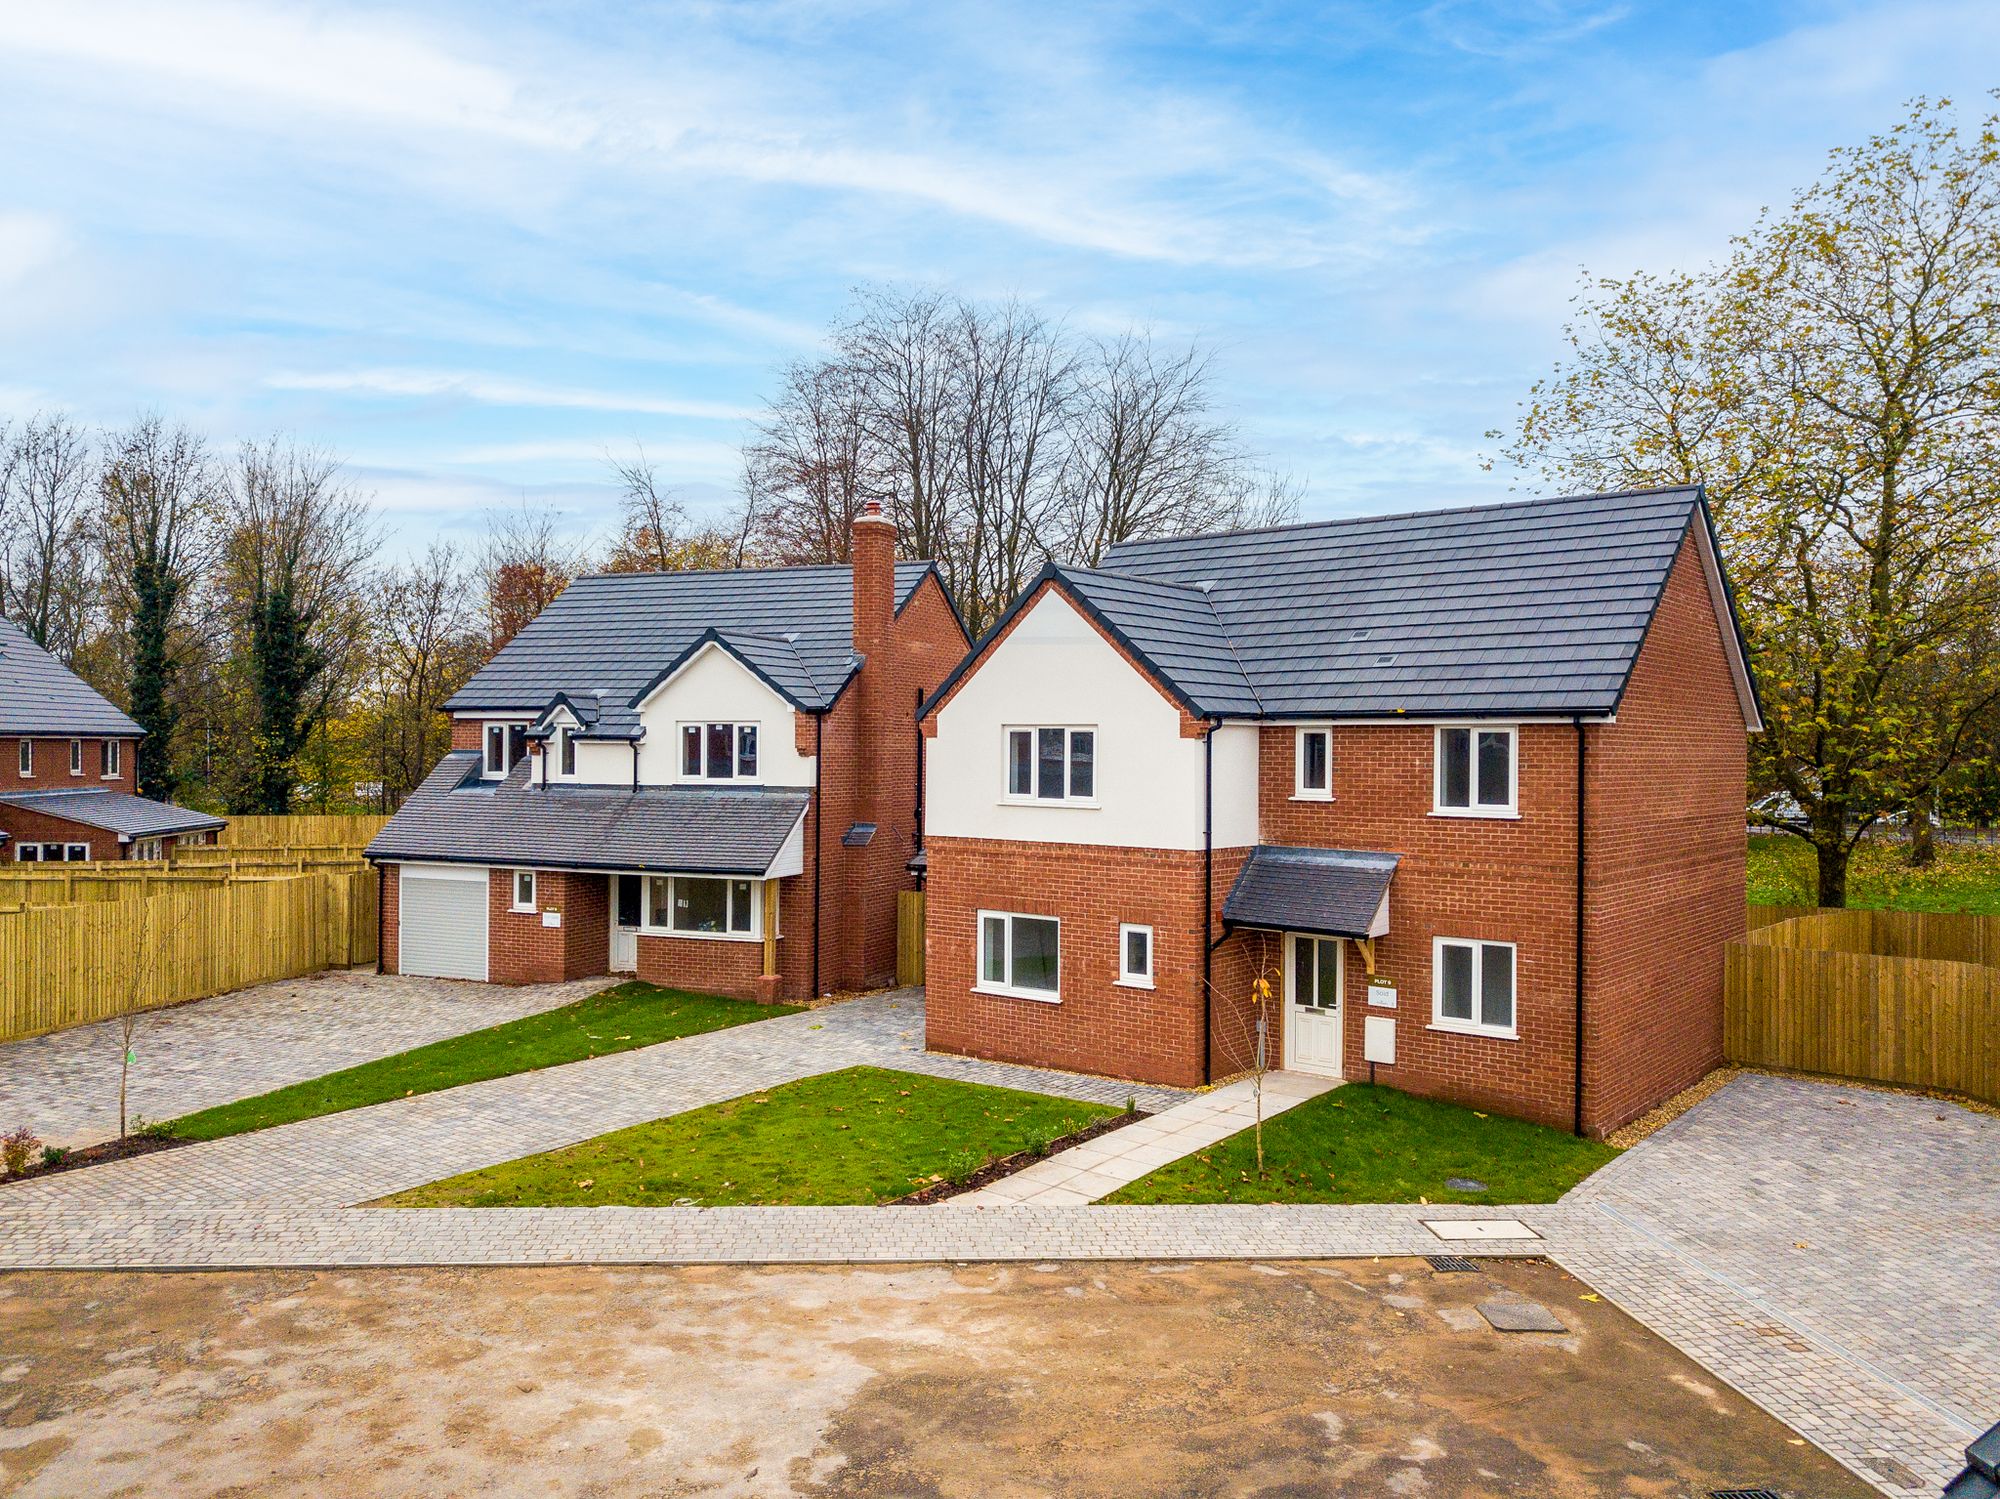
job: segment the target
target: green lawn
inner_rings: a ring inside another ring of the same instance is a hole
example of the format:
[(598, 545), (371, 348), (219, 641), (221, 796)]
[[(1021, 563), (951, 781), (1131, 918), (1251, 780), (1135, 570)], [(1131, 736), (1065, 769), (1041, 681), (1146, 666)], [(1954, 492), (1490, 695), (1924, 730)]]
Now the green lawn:
[[(1265, 1174), (1258, 1178), (1252, 1131), (1239, 1132), (1206, 1151), (1170, 1164), (1104, 1199), (1111, 1203), (1274, 1202), (1349, 1203), (1429, 1202), (1514, 1204), (1549, 1202), (1619, 1153), (1614, 1148), (1560, 1131), (1365, 1084), (1349, 1084), (1267, 1120), (1264, 1130)], [(1486, 1182), (1486, 1193), (1459, 1192), (1444, 1185), (1453, 1176)]]
[[(1858, 846), (1850, 863), (1848, 895), (1849, 907), (2000, 914), (2000, 846), (1937, 844), (1937, 861), (1927, 869), (1911, 869), (1906, 863), (1907, 845), (1900, 842), (1868, 840)], [(1802, 840), (1783, 834), (1750, 836), (1748, 858), (1748, 898), (1753, 904), (1816, 905), (1815, 868), (1811, 848)]]
[(685, 1199), (701, 1206), (873, 1204), (891, 1201), (939, 1180), (959, 1181), (995, 1158), (1043, 1146), (1116, 1111), (1100, 1105), (871, 1067), (855, 1067), (613, 1132), (566, 1148), (453, 1177), (384, 1200), (392, 1206), (547, 1206), (670, 1205)]
[(172, 1120), (164, 1128), (175, 1138), (207, 1140), (488, 1079), (624, 1051), (682, 1037), (797, 1012), (798, 1006), (764, 1005), (628, 982), (573, 1004), (462, 1035)]

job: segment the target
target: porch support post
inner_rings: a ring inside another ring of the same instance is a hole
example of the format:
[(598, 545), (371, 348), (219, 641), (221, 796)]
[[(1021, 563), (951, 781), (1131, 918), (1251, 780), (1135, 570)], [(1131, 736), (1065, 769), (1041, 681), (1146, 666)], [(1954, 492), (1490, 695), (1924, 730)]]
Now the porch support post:
[(763, 906), (763, 974), (766, 978), (777, 976), (777, 920), (779, 908), (779, 879), (766, 879), (764, 883)]
[(1376, 971), (1375, 939), (1371, 937), (1357, 937), (1352, 939), (1362, 957), (1366, 974), (1372, 977)]

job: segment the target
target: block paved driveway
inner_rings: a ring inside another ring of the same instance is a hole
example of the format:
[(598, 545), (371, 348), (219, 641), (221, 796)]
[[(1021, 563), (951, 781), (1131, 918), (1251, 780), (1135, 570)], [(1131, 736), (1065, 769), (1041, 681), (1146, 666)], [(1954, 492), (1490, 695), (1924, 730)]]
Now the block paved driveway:
[[(560, 984), (507, 987), (448, 980), (383, 976), (357, 968), (280, 981), (148, 1013), (138, 1021), (128, 1089), (128, 1115), (158, 1121), (243, 1098), (442, 1039), (565, 1005), (616, 982), (603, 977)], [(117, 1021), (105, 1021), (0, 1045), (0, 1134), (26, 1124), (46, 1143), (77, 1147), (116, 1137), (120, 1039)]]

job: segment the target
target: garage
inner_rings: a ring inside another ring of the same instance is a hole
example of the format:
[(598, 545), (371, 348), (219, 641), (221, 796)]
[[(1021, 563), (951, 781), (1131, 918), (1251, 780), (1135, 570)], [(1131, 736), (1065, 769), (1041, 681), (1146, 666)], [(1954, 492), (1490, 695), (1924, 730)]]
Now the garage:
[(488, 975), (488, 873), (486, 868), (450, 865), (405, 864), (400, 867), (398, 910), (398, 967), (403, 974), (485, 981)]

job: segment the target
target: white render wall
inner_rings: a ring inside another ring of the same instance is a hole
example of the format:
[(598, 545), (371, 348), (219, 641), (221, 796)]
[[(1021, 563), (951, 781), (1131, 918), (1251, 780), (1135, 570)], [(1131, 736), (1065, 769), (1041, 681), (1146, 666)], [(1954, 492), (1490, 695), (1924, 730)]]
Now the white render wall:
[[(1060, 593), (1050, 589), (1041, 596), (938, 714), (938, 732), (926, 742), (926, 829), (931, 836), (1199, 850), (1203, 841), (1203, 743), (1180, 735), (1180, 711), (1112, 646)], [(1008, 727), (1054, 726), (1095, 727), (1097, 805), (1019, 804), (1005, 800)], [(1218, 730), (1215, 752), (1215, 846), (1232, 848), (1257, 841), (1257, 730), (1238, 723)]]

